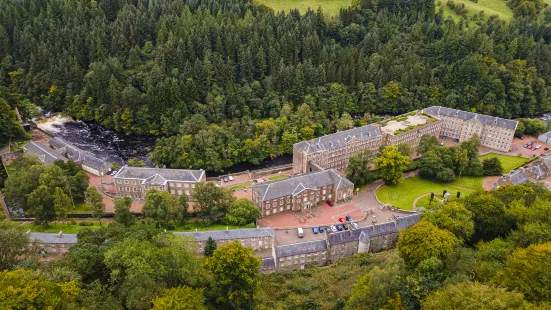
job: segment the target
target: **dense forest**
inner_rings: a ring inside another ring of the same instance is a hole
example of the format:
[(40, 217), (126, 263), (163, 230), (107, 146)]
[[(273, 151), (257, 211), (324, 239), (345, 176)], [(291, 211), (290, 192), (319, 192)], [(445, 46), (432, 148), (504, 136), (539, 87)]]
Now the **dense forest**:
[(215, 171), (242, 161), (257, 163), (266, 158), (292, 152), (292, 143), (371, 121), (357, 117), (363, 115), (397, 114), (432, 105), (441, 105), (509, 118), (524, 117), (551, 110), (549, 87), (551, 82), (550, 11), (536, 2), (515, 0), (509, 4), (519, 8), (509, 24), (495, 17), (473, 24), (463, 20), (456, 23), (435, 12), (434, 1), (357, 1), (334, 18), (325, 17), (321, 11), (277, 13), (246, 0), (110, 0), (98, 1), (66, 0), (0, 1), (0, 94), (12, 107), (21, 106), (24, 113), (30, 103), (55, 111), (63, 111), (79, 119), (96, 121), (125, 134), (152, 134), (160, 137), (152, 157), (156, 164), (177, 167), (199, 167)]

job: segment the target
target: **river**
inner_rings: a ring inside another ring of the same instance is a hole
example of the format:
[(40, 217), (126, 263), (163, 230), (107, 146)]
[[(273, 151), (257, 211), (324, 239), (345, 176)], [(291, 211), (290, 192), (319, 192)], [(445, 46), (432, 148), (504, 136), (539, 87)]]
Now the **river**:
[[(93, 122), (76, 121), (69, 118), (58, 115), (39, 122), (38, 127), (53, 136), (62, 138), (84, 150), (95, 154), (98, 158), (121, 165), (125, 164), (130, 158), (136, 158), (144, 160), (148, 166), (155, 166), (147, 156), (154, 150), (156, 136), (121, 135), (112, 130), (104, 128), (100, 124)], [(251, 170), (267, 168), (292, 163), (292, 155), (286, 155), (271, 159), (265, 160), (258, 165), (254, 165), (249, 163), (241, 163), (225, 169), (225, 172), (219, 172), (207, 171), (207, 177), (213, 177), (229, 173), (236, 173)]]

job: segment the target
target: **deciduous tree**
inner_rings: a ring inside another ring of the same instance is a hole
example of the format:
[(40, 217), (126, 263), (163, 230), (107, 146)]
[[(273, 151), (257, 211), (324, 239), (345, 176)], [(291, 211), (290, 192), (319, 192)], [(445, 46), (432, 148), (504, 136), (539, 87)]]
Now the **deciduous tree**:
[(440, 229), (428, 221), (421, 221), (421, 222), (401, 232), (398, 242), (398, 248), (401, 256), (409, 266), (416, 266), (422, 261), (433, 257), (442, 259), (451, 253), (458, 244), (457, 238), (450, 232), (446, 230)]
[(163, 290), (153, 301), (153, 305), (152, 309), (155, 310), (173, 309), (176, 310), (206, 310), (204, 303), (203, 289), (195, 289), (185, 286), (181, 286), (179, 287)]
[(381, 151), (379, 156), (374, 161), (375, 165), (379, 170), (382, 178), (386, 184), (391, 185), (396, 185), (400, 183), (403, 178), (403, 171), (406, 170), (410, 162), (409, 158), (399, 153), (397, 146), (387, 146)]
[(472, 217), (472, 213), (460, 203), (456, 202), (447, 202), (436, 210), (424, 212), (424, 218), (441, 229), (444, 229), (453, 233), (457, 237), (462, 240), (468, 240), (474, 232), (474, 223)]
[(240, 198), (232, 202), (225, 217), (226, 221), (230, 224), (235, 225), (244, 225), (249, 224), (253, 222), (260, 217), (260, 211), (258, 207), (254, 203), (248, 199), (244, 198)]
[(103, 201), (103, 197), (94, 186), (89, 186), (86, 191), (86, 202), (90, 204), (92, 208), (92, 217), (99, 220), (100, 224), (101, 224), (101, 217), (103, 216), (105, 208), (105, 205)]
[(213, 182), (202, 182), (201, 183), (197, 183), (192, 195), (195, 201), (195, 207), (204, 215), (210, 215), (211, 217), (222, 216), (226, 213), (229, 207), (235, 200), (233, 193), (230, 189), (216, 186)]
[(0, 223), (0, 270), (11, 269), (17, 261), (21, 259), (26, 255), (28, 251), (27, 247), (30, 243), (30, 238), (26, 233), (24, 228), (21, 224), (2, 220)]
[(216, 292), (216, 304), (220, 307), (227, 309), (252, 309), (254, 304), (254, 296), (258, 285), (259, 277), (260, 260), (254, 254), (252, 249), (245, 248), (236, 240), (216, 248), (212, 257), (206, 259), (206, 267), (213, 277), (213, 285), (212, 289)]
[(152, 189), (147, 192), (142, 209), (142, 212), (144, 216), (157, 222), (159, 225), (168, 223), (172, 220), (182, 221), (184, 215), (178, 199), (173, 195), (165, 191), (157, 191), (156, 189)]
[(527, 299), (533, 301), (549, 301), (551, 297), (551, 242), (547, 243), (532, 245), (524, 249), (516, 249), (508, 259), (505, 265), (503, 280), (504, 285), (510, 289), (519, 291), (524, 293)]
[(136, 219), (134, 215), (130, 212), (130, 208), (132, 203), (131, 197), (122, 197), (124, 198), (114, 199), (115, 207), (114, 221), (121, 224), (126, 227), (130, 227), (135, 223)]

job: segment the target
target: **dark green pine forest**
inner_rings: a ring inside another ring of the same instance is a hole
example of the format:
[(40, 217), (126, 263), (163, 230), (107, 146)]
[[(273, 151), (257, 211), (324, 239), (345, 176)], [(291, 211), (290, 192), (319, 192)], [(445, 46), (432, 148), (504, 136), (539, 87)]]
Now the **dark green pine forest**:
[(245, 0), (24, 0), (16, 1), (0, 0), (0, 98), (12, 108), (19, 106), (23, 112), (32, 104), (54, 111), (62, 111), (78, 119), (98, 122), (121, 133), (159, 136), (151, 158), (157, 164), (177, 168), (199, 168), (219, 170), (240, 162), (258, 163), (264, 159), (290, 153), (295, 142), (375, 121), (375, 115), (397, 114), (433, 105), (440, 105), (509, 118), (524, 117), (550, 111), (551, 57), (551, 10), (531, 1), (516, 1), (509, 4), (520, 7), (509, 24), (495, 17), (476, 23), (446, 19), (436, 12), (433, 1), (388, 1), (360, 0), (331, 19), (320, 10), (300, 14), (296, 11), (279, 13)]

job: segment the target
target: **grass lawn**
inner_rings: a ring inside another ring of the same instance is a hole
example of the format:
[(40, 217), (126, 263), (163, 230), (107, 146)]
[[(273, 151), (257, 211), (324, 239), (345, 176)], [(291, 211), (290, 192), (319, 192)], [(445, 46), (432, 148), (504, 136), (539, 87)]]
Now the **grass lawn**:
[[(57, 233), (60, 231), (67, 234), (76, 234), (82, 228), (86, 227), (92, 229), (99, 229), (100, 227), (98, 221), (93, 221), (91, 226), (81, 226), (77, 224), (72, 224), (67, 223), (59, 224), (50, 224), (46, 229), (42, 226), (33, 224), (24, 224), (25, 229), (29, 229), (33, 232)], [(105, 222), (101, 225), (106, 226), (110, 223)]]
[(503, 168), (503, 173), (507, 173), (510, 171), (518, 168), (530, 161), (530, 159), (522, 157), (514, 156), (503, 155), (492, 153), (478, 157), (482, 161), (485, 159), (496, 157), (500, 160)]
[(231, 190), (235, 191), (238, 190), (248, 187), (252, 185), (252, 183), (248, 182), (246, 183), (245, 183), (231, 187)]
[(221, 230), (225, 230), (227, 226), (229, 230), (230, 229), (254, 228), (254, 222), (243, 226), (225, 225), (221, 223), (213, 223), (209, 225), (205, 225), (204, 222), (194, 222), (192, 221), (185, 224), (176, 225), (174, 232), (175, 231), (195, 231), (196, 228), (198, 231)]
[[(416, 206), (418, 207), (422, 207), (427, 208), (429, 207), (430, 197), (431, 196), (425, 196), (418, 201)], [(434, 199), (430, 205), (431, 207), (435, 207), (440, 204), (439, 200), (442, 200), (442, 195), (436, 195), (435, 193), (435, 197)]]
[[(442, 193), (444, 189), (454, 197), (459, 190), (462, 196), (469, 194), (469, 192), (455, 188), (449, 185), (456, 185), (455, 182), (451, 184), (444, 184), (429, 180), (423, 179), (419, 177), (411, 177), (413, 178), (404, 179), (402, 183), (397, 186), (390, 186), (384, 185), (376, 192), (377, 198), (383, 203), (387, 203), (404, 210), (411, 210), (413, 207), (413, 201), (418, 197), (424, 194), (434, 192), (435, 194)], [(464, 181), (455, 181), (465, 187), (470, 184), (479, 184), (469, 180), (468, 182)], [(471, 188), (475, 190), (479, 188)]]
[(90, 205), (84, 202), (80, 202), (82, 203), (76, 203), (75, 206), (73, 214), (74, 213), (87, 213), (92, 212), (92, 209)]
[[(512, 11), (507, 5), (507, 1), (503, 0), (480, 0), (476, 3), (468, 0), (462, 1), (453, 0), (456, 6), (461, 6), (461, 4), (464, 4), (467, 11), (467, 16), (470, 17), (474, 15), (477, 15), (480, 11), (484, 11), (484, 18), (486, 19), (493, 15), (498, 15), (501, 20), (510, 21), (513, 15)], [(454, 20), (459, 21), (460, 17), (450, 8), (445, 4), (448, 1), (436, 0), (436, 12), (439, 9), (438, 2), (440, 2), (441, 6), (444, 10), (444, 18), (451, 16)]]
[(463, 176), (452, 182), (448, 183), (448, 184), (456, 186), (470, 189), (475, 190), (483, 190), (482, 183), (482, 182), (485, 178), (484, 176), (480, 177)]
[(290, 9), (298, 9), (302, 13), (306, 12), (309, 9), (316, 11), (320, 6), (325, 14), (326, 15), (331, 16), (335, 16), (339, 14), (341, 8), (345, 8), (350, 6), (352, 0), (255, 0), (256, 3), (265, 5), (270, 8), (277, 12), (284, 10), (287, 14)]
[(286, 178), (289, 176), (286, 174), (281, 174), (279, 175), (278, 175), (268, 178), (268, 180), (272, 181)]
[(14, 168), (13, 164), (5, 164), (4, 167), (5, 167), (8, 174), (8, 176), (14, 173), (15, 173), (15, 166)]

